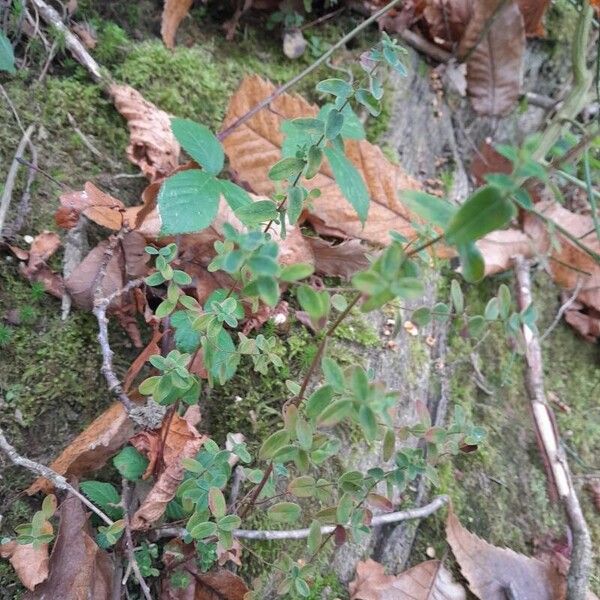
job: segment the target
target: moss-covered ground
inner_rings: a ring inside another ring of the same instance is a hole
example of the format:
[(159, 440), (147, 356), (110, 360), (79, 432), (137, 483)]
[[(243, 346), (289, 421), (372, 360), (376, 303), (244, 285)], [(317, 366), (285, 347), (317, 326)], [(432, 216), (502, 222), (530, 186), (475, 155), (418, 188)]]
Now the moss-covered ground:
[[(560, 537), (566, 532), (560, 510), (549, 502), (523, 385), (521, 359), (513, 356), (501, 334), (492, 334), (477, 350), (488, 394), (476, 386), (461, 331), (453, 332), (448, 361), (457, 363), (451, 386), (451, 402), (462, 405), (475, 422), (485, 425), (489, 435), (478, 454), (463, 456), (441, 468), (441, 491), (449, 493), (464, 524), (491, 542), (530, 554), (543, 536)], [(100, 375), (95, 323), (90, 314), (75, 311), (62, 322), (59, 301), (39, 293), (20, 277), (15, 260), (3, 252), (0, 265), (0, 424), (15, 445), (32, 457), (46, 462), (110, 402)], [(264, 23), (244, 25), (234, 44), (226, 41), (220, 26), (225, 17), (218, 7), (213, 15), (201, 7), (183, 22), (177, 50), (166, 50), (158, 38), (160, 8), (153, 2), (98, 2), (79, 0), (80, 16), (97, 29), (98, 45), (92, 54), (119, 80), (134, 86), (147, 98), (170, 113), (191, 118), (217, 129), (225, 113), (228, 99), (244, 75), (257, 72), (279, 83), (288, 80), (311, 61), (310, 54), (296, 62), (284, 59), (277, 36), (264, 34)], [(89, 179), (129, 204), (137, 201), (145, 181), (133, 178), (113, 178), (120, 173), (136, 173), (126, 160), (127, 128), (110, 101), (67, 54), (59, 53), (44, 83), (36, 83), (44, 56), (32, 46), (30, 67), (11, 77), (0, 75), (0, 81), (24, 124), (35, 123), (39, 164), (54, 178), (77, 190)], [(561, 324), (544, 345), (547, 386), (572, 410), (556, 413), (576, 476), (599, 470), (600, 434), (598, 354), (598, 347), (582, 342), (572, 331)], [(314, 335), (295, 325), (290, 332), (277, 332), (286, 366), (276, 377), (261, 377), (244, 365), (236, 382), (208, 394), (209, 410), (203, 425), (221, 442), (228, 431), (245, 431), (258, 440), (277, 418), (277, 409), (286, 393), (285, 382), (303, 369), (317, 350)], [(30, 475), (8, 467), (0, 477), (0, 511), (4, 516), (2, 534), (31, 514), (33, 503), (19, 495)], [(32, 207), (21, 234), (33, 235), (55, 227), (53, 218), (61, 189), (41, 176), (34, 183)], [(7, 103), (0, 97), (0, 181), (4, 181), (21, 132)], [(433, 546), (440, 557), (445, 551), (442, 514), (423, 523), (413, 554), (413, 563), (425, 559), (425, 548)], [(540, 330), (554, 318), (559, 295), (543, 274), (536, 276), (536, 296), (542, 311)], [(378, 345), (377, 334), (356, 315), (338, 332), (339, 338), (368, 346)], [(122, 374), (136, 352), (115, 325), (111, 331), (118, 373)], [(247, 575), (256, 575), (263, 560), (271, 560), (280, 550), (276, 544), (256, 544), (244, 568)], [(353, 19), (345, 16), (312, 32), (324, 45), (352, 26)], [(19, 598), (14, 576), (6, 562), (0, 562), (0, 598)], [(499, 283), (496, 279), (469, 292), (470, 303), (482, 307)], [(315, 100), (314, 83), (332, 72), (325, 66), (301, 82), (296, 90)], [(343, 589), (332, 575), (326, 574), (314, 589), (315, 600), (329, 586), (333, 597), (343, 597)], [(600, 539), (600, 521), (585, 493), (581, 496), (597, 546)], [(68, 114), (103, 156), (115, 161), (116, 165), (92, 155), (72, 128)], [(368, 129), (373, 140), (385, 125), (385, 119)], [(17, 197), (24, 183), (19, 179)], [(25, 245), (21, 236), (15, 242)]]

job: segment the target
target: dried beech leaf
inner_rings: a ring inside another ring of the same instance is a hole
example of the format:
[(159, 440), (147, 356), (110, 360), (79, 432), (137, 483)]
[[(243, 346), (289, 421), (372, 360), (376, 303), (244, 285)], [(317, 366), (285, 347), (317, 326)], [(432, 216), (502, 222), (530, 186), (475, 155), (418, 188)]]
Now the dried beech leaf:
[(340, 277), (348, 279), (354, 274), (359, 271), (364, 270), (369, 266), (370, 262), (367, 257), (367, 248), (358, 240), (347, 240), (335, 245), (332, 243), (316, 237), (308, 237), (307, 240), (313, 252), (315, 264), (315, 271), (323, 275)]
[(469, 56), (467, 63), (467, 87), (473, 106), (478, 113), (491, 116), (503, 116), (512, 110), (518, 99), (521, 88), (525, 39), (523, 17), (517, 4), (512, 0), (502, 4), (502, 0), (484, 0), (475, 4), (474, 14), (461, 41), (459, 48), (459, 56)]
[(108, 554), (97, 545), (91, 536), (87, 515), (80, 500), (70, 495), (61, 505), (58, 533), (50, 558), (50, 573), (48, 578), (32, 592), (26, 594), (23, 600), (47, 600), (51, 599), (80, 600), (110, 600), (112, 596), (112, 587), (115, 567)]
[[(550, 252), (551, 257), (555, 259), (549, 261), (548, 268), (556, 283), (564, 288), (573, 290), (577, 285), (578, 280), (582, 278), (583, 284), (577, 299), (588, 307), (600, 310), (600, 265), (584, 251), (558, 232), (556, 234), (560, 242), (560, 248), (550, 247), (550, 237), (547, 230), (547, 226), (538, 218), (528, 213), (525, 218), (524, 229), (531, 239)], [(596, 236), (591, 216), (574, 213), (564, 208), (558, 203), (551, 201), (537, 203), (536, 209), (548, 218), (557, 223), (574, 236), (585, 246), (596, 253), (600, 253), (600, 242)]]
[(150, 356), (162, 353), (158, 343), (164, 334), (157, 328), (156, 328), (150, 341), (147, 345), (131, 364), (125, 376), (123, 383), (125, 391), (128, 392), (131, 388), (133, 382), (141, 370), (147, 362)]
[(447, 539), (472, 592), (480, 599), (491, 600), (506, 600), (507, 592), (518, 598), (534, 598), (538, 600), (555, 600), (561, 584), (561, 577), (557, 572), (540, 561), (517, 553), (509, 549), (495, 547), (463, 527), (454, 513), (450, 508), (446, 528)]
[(178, 28), (181, 22), (188, 13), (194, 0), (165, 0), (164, 5), (161, 22), (161, 36), (166, 47), (172, 49), (175, 47), (175, 36)]
[(243, 600), (245, 596), (249, 591), (245, 583), (240, 577), (225, 569), (219, 569), (206, 573), (199, 573), (196, 582), (196, 587), (194, 600)]
[(48, 544), (43, 544), (36, 548), (31, 544), (20, 544), (14, 540), (0, 546), (0, 557), (9, 560), (17, 575), (22, 583), (27, 589), (32, 590), (39, 584), (47, 579), (49, 571), (49, 549)]
[[(565, 321), (579, 333), (583, 337), (588, 341), (595, 342), (600, 338), (600, 312), (591, 308), (585, 311), (571, 307), (564, 315)], [(580, 308), (583, 305), (578, 303)], [(597, 505), (600, 507), (600, 503)]]
[(485, 274), (486, 276), (505, 271), (513, 267), (513, 257), (519, 254), (527, 258), (534, 256), (534, 244), (530, 238), (524, 233), (515, 229), (507, 229), (493, 232), (476, 242), (476, 245), (482, 254), (485, 262)]
[(472, 0), (427, 0), (423, 13), (426, 20), (432, 37), (441, 39), (447, 42), (451, 45), (458, 43), (461, 39), (471, 18), (473, 4)]
[[(184, 471), (180, 461), (184, 458), (193, 458), (200, 449), (206, 438), (198, 433), (194, 425), (200, 419), (196, 407), (190, 407), (183, 418), (174, 413), (172, 420), (165, 419), (162, 429), (151, 432), (144, 432), (134, 437), (131, 441), (134, 446), (148, 455), (150, 463), (144, 477), (148, 476), (156, 466), (161, 440), (165, 439), (162, 456), (164, 467), (152, 489), (140, 507), (133, 516), (131, 523), (132, 529), (143, 530), (148, 528), (161, 517), (165, 510), (167, 505), (173, 498), (179, 485), (183, 479)], [(168, 433), (164, 430), (168, 426)]]
[(526, 34), (534, 36), (543, 36), (545, 32), (542, 22), (543, 16), (550, 3), (550, 0), (518, 0), (518, 4), (523, 16)]
[(19, 263), (19, 270), (22, 275), (31, 282), (35, 282), (42, 283), (47, 292), (57, 297), (61, 298), (64, 294), (64, 283), (62, 277), (50, 269), (45, 262), (57, 251), (61, 244), (60, 238), (55, 232), (43, 231), (34, 238), (29, 252), (13, 246), (9, 246), (10, 249), (17, 258), (22, 261), (27, 261), (27, 264)]
[(143, 173), (152, 181), (166, 177), (177, 167), (180, 151), (180, 147), (171, 130), (169, 115), (144, 98), (139, 92), (130, 86), (112, 84), (109, 90), (118, 111), (126, 118), (130, 134), (130, 142), (127, 148), (127, 154), (130, 161), (140, 167)]
[(82, 191), (70, 192), (61, 195), (60, 198), (61, 207), (63, 210), (60, 215), (73, 214), (82, 214), (99, 225), (117, 231), (122, 227), (122, 216), (121, 212), (126, 208), (120, 200), (116, 199), (102, 191), (90, 182), (86, 182)]
[[(146, 243), (144, 238), (140, 233), (133, 231), (124, 235), (115, 248), (106, 267), (105, 273), (100, 283), (100, 272), (105, 260), (105, 254), (112, 241), (104, 240), (91, 250), (65, 281), (66, 287), (75, 304), (81, 308), (92, 309), (96, 289), (99, 288), (101, 297), (106, 297), (123, 287), (127, 281), (145, 275), (147, 271), (146, 264), (149, 258), (144, 249)], [(122, 297), (115, 301), (116, 303), (123, 302)]]
[[(328, 164), (324, 163), (320, 171), (309, 183), (309, 187), (319, 188), (323, 194), (314, 201), (314, 209), (309, 218), (318, 232), (344, 238), (359, 238), (379, 244), (388, 243), (390, 230), (395, 230), (409, 237), (414, 234), (406, 207), (398, 200), (397, 193), (399, 189), (419, 189), (419, 184), (396, 166), (387, 161), (380, 148), (366, 141), (348, 140), (346, 144), (346, 154), (362, 175), (371, 198), (368, 218), (363, 228), (354, 210), (342, 194), (335, 182)], [(268, 169), (280, 159), (283, 138), (280, 128), (282, 120), (300, 117), (311, 117), (317, 115), (317, 108), (298, 95), (282, 94), (271, 105), (271, 110), (262, 110), (246, 123), (233, 130), (223, 142), (231, 167), (238, 174), (238, 179), (247, 183), (258, 194), (269, 194), (274, 191), (273, 183), (267, 177)], [(246, 78), (231, 99), (224, 125), (224, 130), (261, 100), (273, 93), (275, 85), (255, 75)]]
[[(115, 403), (97, 418), (67, 446), (57, 459), (49, 465), (53, 470), (62, 475), (77, 477), (98, 469), (104, 465), (108, 459), (124, 445), (133, 434), (133, 425), (120, 403)], [(40, 492), (50, 493), (54, 487), (47, 479), (39, 478), (25, 491), (30, 495)]]
[(439, 560), (433, 560), (422, 563), (396, 576), (386, 576), (384, 566), (370, 559), (365, 562), (358, 562), (356, 572), (356, 579), (349, 584), (349, 588), (352, 600), (466, 600), (466, 595), (464, 588), (452, 580), (452, 576)]

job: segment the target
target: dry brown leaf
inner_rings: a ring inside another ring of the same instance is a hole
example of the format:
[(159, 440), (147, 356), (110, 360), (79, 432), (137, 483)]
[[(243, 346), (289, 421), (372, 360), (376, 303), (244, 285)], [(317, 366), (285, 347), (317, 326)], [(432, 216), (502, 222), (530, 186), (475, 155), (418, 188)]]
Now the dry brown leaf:
[[(554, 260), (550, 260), (548, 264), (549, 271), (557, 284), (566, 289), (575, 289), (580, 278), (584, 281), (577, 299), (588, 307), (600, 310), (600, 265), (584, 251), (560, 233), (556, 234), (560, 242), (559, 248), (550, 245), (550, 239), (547, 226), (537, 216), (527, 213), (524, 223), (524, 229), (531, 239), (536, 241), (541, 250), (548, 251)], [(600, 242), (596, 236), (591, 216), (574, 213), (564, 208), (558, 203), (551, 201), (545, 201), (537, 204), (535, 208), (574, 236), (585, 246), (593, 252), (600, 253)]]
[(459, 56), (469, 56), (467, 63), (467, 87), (473, 106), (478, 113), (493, 116), (503, 116), (513, 109), (518, 99), (521, 90), (525, 37), (523, 17), (517, 4), (512, 0), (502, 4), (502, 0), (483, 0), (475, 4), (474, 13), (459, 46)]
[(357, 272), (366, 269), (370, 263), (367, 257), (367, 248), (358, 240), (347, 240), (337, 244), (332, 243), (316, 237), (308, 237), (307, 240), (312, 250), (314, 257), (315, 271), (323, 275), (342, 277), (348, 279)]
[(584, 312), (582, 311), (583, 305), (578, 303), (580, 308), (572, 307), (566, 311), (564, 316), (567, 323), (572, 327), (583, 337), (588, 341), (593, 342), (597, 341), (600, 337), (600, 312), (591, 308)]
[(463, 527), (454, 512), (449, 509), (446, 531), (447, 539), (472, 592), (483, 600), (506, 600), (508, 592), (517, 598), (534, 598), (538, 600), (557, 600), (562, 578), (557, 572), (540, 561), (517, 553), (509, 549), (495, 547)]
[(245, 583), (240, 577), (225, 569), (219, 569), (206, 573), (201, 573), (197, 575), (194, 600), (243, 600), (249, 590)]
[[(97, 418), (80, 434), (73, 440), (50, 466), (54, 471), (62, 475), (77, 477), (98, 469), (104, 465), (108, 459), (124, 445), (133, 434), (133, 425), (120, 403), (115, 403)], [(50, 493), (54, 487), (47, 479), (39, 478), (25, 491), (30, 495), (40, 492)]]
[(550, 0), (517, 0), (520, 9), (523, 15), (526, 34), (534, 36), (541, 36), (545, 34), (545, 31), (542, 22), (544, 14), (550, 3)]
[[(117, 244), (106, 266), (105, 273), (100, 282), (100, 272), (105, 260), (105, 255), (108, 247), (113, 243), (111, 239), (102, 241), (88, 253), (81, 263), (77, 266), (65, 281), (66, 287), (76, 305), (82, 308), (92, 309), (96, 289), (100, 290), (101, 297), (106, 297), (123, 287), (127, 281), (144, 276), (147, 272), (148, 255), (144, 250), (146, 243), (145, 239), (140, 233), (133, 231), (127, 233)], [(115, 303), (124, 302), (124, 297), (116, 298)]]
[[(369, 215), (364, 230), (352, 206), (346, 201), (335, 182), (328, 166), (325, 162), (318, 175), (309, 182), (309, 187), (319, 188), (323, 194), (314, 202), (314, 210), (309, 218), (318, 232), (344, 238), (359, 238), (378, 244), (387, 243), (390, 230), (395, 230), (410, 238), (414, 233), (409, 221), (409, 212), (397, 197), (398, 189), (417, 189), (421, 186), (398, 167), (387, 161), (380, 148), (363, 140), (359, 141), (349, 140), (346, 144), (346, 154), (362, 174), (371, 197)], [(298, 95), (282, 94), (272, 102), (270, 110), (262, 110), (246, 123), (238, 127), (225, 138), (223, 145), (239, 181), (247, 183), (254, 192), (267, 195), (274, 191), (273, 182), (267, 178), (268, 169), (280, 159), (283, 139), (280, 126), (284, 119), (315, 116), (318, 108)], [(255, 75), (246, 78), (231, 99), (223, 129), (227, 127), (275, 90), (273, 84)]]
[(12, 566), (23, 585), (29, 590), (33, 590), (38, 585), (47, 579), (49, 571), (49, 549), (48, 544), (43, 544), (36, 548), (31, 544), (20, 544), (14, 540), (0, 546), (0, 558), (9, 559)]
[(31, 282), (35, 282), (42, 283), (47, 292), (57, 297), (61, 298), (64, 294), (64, 283), (62, 277), (50, 269), (45, 262), (57, 251), (61, 244), (60, 238), (55, 232), (43, 231), (34, 238), (29, 251), (26, 251), (10, 245), (8, 247), (19, 260), (26, 261), (19, 264), (19, 270), (22, 275)]
[(432, 37), (448, 42), (451, 46), (460, 41), (471, 18), (473, 5), (472, 0), (427, 0), (423, 13), (426, 20)]
[(534, 244), (528, 235), (516, 229), (506, 229), (492, 232), (476, 242), (476, 245), (482, 254), (485, 262), (485, 274), (486, 276), (505, 271), (513, 266), (513, 257), (519, 254), (527, 258), (534, 256), (535, 252)]
[(177, 167), (180, 153), (180, 147), (172, 132), (169, 115), (144, 98), (139, 92), (130, 86), (114, 84), (110, 86), (109, 91), (119, 112), (126, 118), (130, 134), (130, 142), (127, 148), (127, 154), (130, 161), (140, 167), (143, 173), (152, 181), (166, 177)]
[(161, 353), (158, 343), (164, 334), (157, 327), (154, 331), (151, 340), (147, 345), (131, 364), (125, 376), (123, 383), (125, 391), (129, 392), (132, 384), (135, 379), (148, 360), (150, 356)]
[(199, 420), (198, 406), (189, 408), (184, 417), (174, 414), (169, 425), (169, 419), (165, 419), (161, 429), (150, 432), (144, 432), (132, 438), (131, 443), (142, 452), (147, 454), (150, 462), (144, 477), (153, 471), (156, 465), (161, 445), (161, 439), (165, 439), (162, 457), (164, 467), (152, 489), (132, 518), (131, 525), (133, 530), (143, 530), (149, 527), (162, 516), (168, 503), (175, 495), (177, 488), (183, 479), (184, 471), (180, 461), (184, 458), (194, 458), (206, 439), (197, 432), (195, 425)]
[(123, 221), (122, 213), (125, 209), (124, 204), (119, 200), (100, 190), (92, 182), (86, 182), (82, 191), (70, 192), (60, 195), (61, 207), (57, 213), (57, 218), (70, 216), (68, 220), (64, 218), (67, 228), (76, 225), (77, 219), (73, 220), (73, 215), (82, 214), (99, 225), (117, 231), (121, 229)]
[(465, 600), (466, 596), (465, 591), (462, 586), (454, 582), (451, 575), (439, 560), (426, 561), (396, 576), (386, 575), (384, 566), (370, 559), (364, 562), (358, 562), (356, 570), (356, 579), (349, 584), (351, 600), (424, 600)]
[(70, 495), (63, 503), (60, 510), (60, 521), (57, 537), (50, 558), (50, 573), (48, 578), (32, 592), (26, 594), (23, 600), (47, 600), (51, 599), (78, 600), (110, 600), (112, 596), (112, 587), (114, 572), (114, 565), (108, 554), (97, 545), (91, 536), (87, 515), (80, 500)]
[(161, 36), (166, 47), (172, 49), (175, 47), (175, 36), (178, 28), (181, 22), (189, 12), (189, 10), (194, 0), (165, 0), (164, 5), (161, 22)]

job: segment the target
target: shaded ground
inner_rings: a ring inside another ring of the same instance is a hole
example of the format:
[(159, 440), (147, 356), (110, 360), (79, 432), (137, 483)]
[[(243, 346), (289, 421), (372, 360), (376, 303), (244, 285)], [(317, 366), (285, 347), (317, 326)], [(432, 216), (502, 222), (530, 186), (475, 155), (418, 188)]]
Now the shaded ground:
[[(543, 537), (560, 538), (565, 532), (559, 509), (549, 503), (524, 392), (520, 359), (512, 355), (501, 335), (493, 335), (477, 350), (488, 395), (475, 382), (462, 331), (452, 331), (448, 361), (456, 364), (451, 399), (489, 429), (489, 438), (479, 454), (464, 456), (443, 468), (441, 491), (449, 493), (464, 524), (491, 542), (530, 554)], [(7, 326), (11, 337), (0, 340), (0, 424), (18, 448), (45, 463), (109, 403), (98, 369), (100, 360), (95, 337), (95, 322), (90, 315), (77, 312), (61, 322), (59, 301), (39, 294), (20, 278), (13, 260), (4, 254), (0, 258), (0, 318), (17, 315), (19, 324)], [(183, 24), (179, 47), (173, 52), (166, 50), (158, 38), (160, 3), (80, 2), (80, 14), (97, 29), (99, 43), (94, 56), (119, 79), (134, 86), (147, 98), (174, 115), (190, 117), (216, 129), (221, 121), (229, 96), (245, 73), (258, 72), (279, 82), (289, 79), (312, 60), (310, 55), (296, 63), (283, 58), (277, 38), (247, 25), (234, 44), (225, 42), (219, 23), (227, 15), (194, 13)], [(37, 143), (40, 165), (54, 177), (78, 190), (88, 178), (127, 203), (135, 203), (145, 183), (141, 179), (113, 178), (120, 173), (136, 173), (124, 157), (128, 131), (112, 104), (69, 57), (61, 54), (43, 84), (36, 84), (42, 57), (33, 55), (31, 69), (10, 78), (0, 75), (0, 80), (24, 123), (38, 123)], [(600, 471), (600, 417), (596, 401), (600, 387), (598, 369), (599, 349), (576, 338), (571, 330), (561, 325), (544, 345), (547, 387), (572, 409), (569, 414), (556, 411), (577, 476)], [(289, 375), (301, 371), (310, 361), (316, 349), (314, 337), (296, 325), (289, 332), (279, 331), (281, 355), (286, 357), (286, 370), (277, 379), (258, 376), (244, 368), (234, 384), (211, 392), (208, 401), (211, 405), (203, 425), (218, 438), (235, 429), (258, 439), (270, 426)], [(2, 534), (29, 515), (33, 503), (17, 496), (28, 480), (28, 474), (6, 467), (0, 478), (0, 513), (4, 514)], [(32, 210), (21, 233), (30, 235), (55, 228), (52, 215), (57, 206), (57, 187), (40, 177), (35, 184)], [(21, 134), (6, 103), (0, 98), (0, 182), (4, 179)], [(442, 514), (423, 522), (410, 560), (413, 564), (425, 559), (430, 545), (439, 557), (445, 554)], [(558, 307), (558, 293), (542, 272), (536, 278), (536, 295), (542, 315), (541, 330), (551, 321)], [(343, 335), (353, 343), (376, 347), (381, 334), (357, 317), (354, 326), (343, 330)], [(111, 331), (118, 373), (123, 373), (136, 351), (116, 326)], [(276, 543), (251, 546), (261, 559), (249, 558), (243, 572), (255, 576), (280, 550)], [(119, 164), (115, 168), (91, 154), (70, 126), (68, 112), (101, 153)], [(4, 561), (0, 565), (0, 598), (19, 597), (10, 568)], [(471, 302), (482, 306), (496, 290), (501, 277), (469, 290)], [(320, 27), (313, 33), (325, 43), (353, 25), (346, 16), (333, 26)], [(334, 597), (345, 594), (334, 576), (327, 573), (316, 585), (314, 598), (322, 598), (329, 587)], [(585, 494), (581, 494), (596, 544), (600, 541), (600, 519)], [(323, 67), (297, 88), (314, 100), (314, 82), (330, 71)], [(373, 138), (385, 128), (386, 118), (368, 131)], [(419, 369), (418, 352), (413, 353), (414, 368)], [(413, 345), (426, 344), (421, 336)], [(53, 266), (60, 268), (60, 255)]]

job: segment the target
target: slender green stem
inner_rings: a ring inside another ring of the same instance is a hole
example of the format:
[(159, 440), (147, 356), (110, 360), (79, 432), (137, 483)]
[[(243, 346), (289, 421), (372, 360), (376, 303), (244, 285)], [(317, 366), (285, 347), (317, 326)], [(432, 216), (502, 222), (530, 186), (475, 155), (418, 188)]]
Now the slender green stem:
[(300, 73), (286, 83), (278, 87), (271, 95), (264, 99), (222, 131), (217, 136), (221, 141), (231, 134), (234, 130), (251, 119), (256, 114), (268, 106), (278, 97), (292, 87), (322, 64), (333, 54), (358, 34), (385, 14), (395, 6), (399, 4), (402, 0), (392, 0), (380, 10), (376, 12), (344, 36), (320, 57)]
[(597, 238), (600, 242), (600, 221), (598, 215), (598, 208), (595, 193), (592, 186), (589, 156), (589, 150), (586, 149), (583, 156), (583, 161), (586, 189), (592, 212), (592, 217)]

